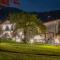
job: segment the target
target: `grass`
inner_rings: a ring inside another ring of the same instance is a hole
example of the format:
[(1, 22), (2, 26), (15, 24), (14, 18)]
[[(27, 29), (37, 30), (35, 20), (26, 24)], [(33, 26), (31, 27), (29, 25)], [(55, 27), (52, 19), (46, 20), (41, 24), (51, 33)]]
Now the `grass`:
[(14, 60), (12, 59), (17, 60), (60, 60), (60, 46), (44, 45), (34, 44), (23, 44), (15, 43), (1, 42), (0, 45), (0, 60)]
[(0, 60), (60, 60), (60, 56), (50, 56), (42, 55), (38, 55), (26, 54), (14, 53), (6, 52), (8, 53), (4, 52), (0, 52)]

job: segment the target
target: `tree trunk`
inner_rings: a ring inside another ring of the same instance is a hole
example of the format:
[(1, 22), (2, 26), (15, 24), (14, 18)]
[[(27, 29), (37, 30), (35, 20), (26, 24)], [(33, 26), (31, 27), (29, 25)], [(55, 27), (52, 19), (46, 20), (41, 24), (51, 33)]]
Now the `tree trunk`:
[(27, 33), (25, 28), (24, 31), (24, 40), (23, 38), (24, 43), (27, 43)]

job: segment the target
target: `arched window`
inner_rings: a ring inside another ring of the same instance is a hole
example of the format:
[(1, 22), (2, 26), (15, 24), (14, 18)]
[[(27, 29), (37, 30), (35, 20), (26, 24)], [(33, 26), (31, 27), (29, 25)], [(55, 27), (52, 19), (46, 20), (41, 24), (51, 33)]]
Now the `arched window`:
[(11, 30), (13, 30), (13, 24), (11, 27)]
[(5, 30), (8, 31), (9, 31), (9, 27), (7, 25)]

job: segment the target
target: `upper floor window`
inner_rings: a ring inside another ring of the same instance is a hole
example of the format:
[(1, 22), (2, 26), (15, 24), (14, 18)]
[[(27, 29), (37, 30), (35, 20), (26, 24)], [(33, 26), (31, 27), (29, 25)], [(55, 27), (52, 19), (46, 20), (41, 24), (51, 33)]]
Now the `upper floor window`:
[(7, 25), (5, 30), (8, 31), (10, 30), (8, 26)]

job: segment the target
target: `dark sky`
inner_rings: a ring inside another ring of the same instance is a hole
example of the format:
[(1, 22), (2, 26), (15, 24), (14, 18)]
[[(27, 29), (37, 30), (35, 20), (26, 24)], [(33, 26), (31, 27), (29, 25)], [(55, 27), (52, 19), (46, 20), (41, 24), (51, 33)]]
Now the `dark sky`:
[(60, 10), (60, 0), (21, 0), (21, 5), (22, 6), (18, 7), (26, 11), (34, 11), (41, 12), (53, 10)]

